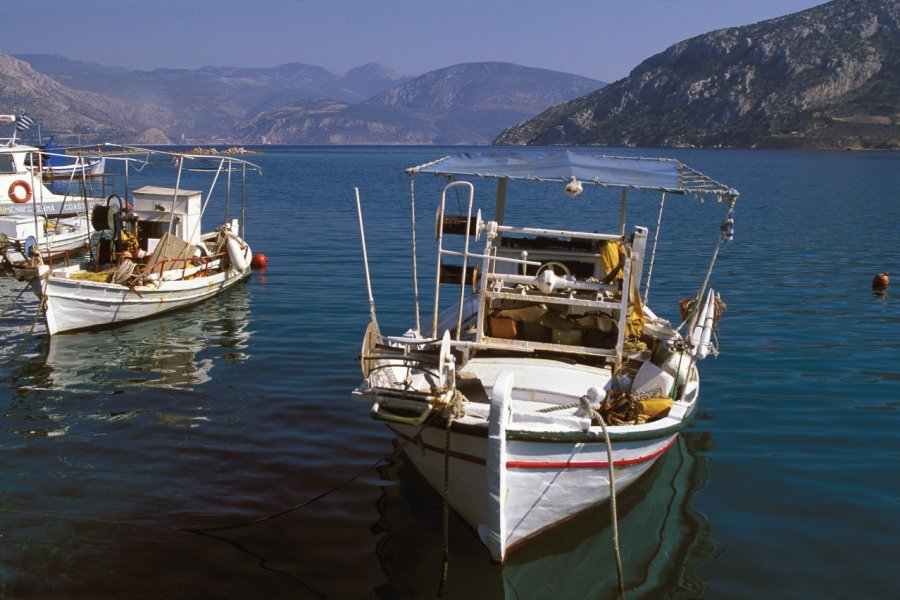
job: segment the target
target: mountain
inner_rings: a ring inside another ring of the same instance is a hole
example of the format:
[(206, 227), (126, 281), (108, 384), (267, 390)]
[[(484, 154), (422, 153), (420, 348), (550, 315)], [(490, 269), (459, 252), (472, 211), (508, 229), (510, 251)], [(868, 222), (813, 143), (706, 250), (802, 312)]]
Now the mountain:
[[(98, 119), (95, 133), (115, 131), (115, 138), (125, 141), (136, 132), (154, 128), (174, 142), (191, 143), (217, 141), (246, 143), (321, 144), (372, 144), (489, 143), (503, 128), (528, 118), (553, 105), (582, 95), (604, 85), (594, 79), (505, 63), (468, 63), (433, 71), (416, 78), (406, 77), (372, 62), (337, 76), (322, 68), (301, 63), (290, 63), (270, 68), (205, 67), (200, 69), (161, 69), (142, 71), (114, 68), (44, 54), (25, 54), (16, 56), (34, 68), (16, 80), (28, 86), (27, 79), (40, 75), (43, 82), (52, 80), (58, 85), (50, 95), (65, 94), (72, 97), (95, 99), (94, 110), (107, 105), (108, 120)], [(17, 98), (14, 102), (43, 119), (48, 115)], [(131, 118), (124, 118), (123, 108), (131, 110)], [(57, 115), (53, 121), (63, 123), (63, 115)]]
[(147, 71), (112, 68), (43, 54), (23, 54), (16, 57), (28, 62), (38, 71), (73, 89), (96, 93), (125, 102), (144, 112), (155, 112), (161, 115), (160, 127), (174, 140), (205, 140), (231, 137), (234, 124), (253, 114), (299, 100), (329, 98), (347, 102), (357, 102), (408, 79), (380, 65), (371, 64), (354, 69), (341, 78), (320, 67), (299, 63), (290, 63), (270, 68), (205, 67), (200, 69), (159, 69)]
[(433, 71), (381, 92), (366, 100), (353, 104), (319, 100), (294, 102), (272, 110), (262, 111), (235, 128), (236, 137), (247, 140), (266, 140), (273, 143), (294, 144), (344, 143), (349, 144), (487, 144), (504, 128), (540, 112), (550, 106), (581, 95), (604, 85), (600, 81), (554, 71), (498, 62), (461, 64)]
[(507, 129), (493, 141), (498, 144), (567, 144), (641, 146), (720, 146), (806, 148), (900, 148), (900, 3), (896, 0), (837, 0), (801, 12), (747, 26), (719, 30), (683, 41), (639, 64), (627, 77), (586, 96), (553, 107), (538, 116)]
[(38, 121), (42, 137), (58, 136), (59, 143), (92, 143), (125, 138), (135, 141), (159, 143), (168, 141), (159, 130), (143, 126), (144, 123), (157, 123), (164, 119), (164, 115), (150, 108), (146, 109), (135, 107), (125, 102), (92, 92), (74, 90), (43, 74), (36, 72), (28, 63), (0, 53), (0, 105), (3, 112), (27, 112)]

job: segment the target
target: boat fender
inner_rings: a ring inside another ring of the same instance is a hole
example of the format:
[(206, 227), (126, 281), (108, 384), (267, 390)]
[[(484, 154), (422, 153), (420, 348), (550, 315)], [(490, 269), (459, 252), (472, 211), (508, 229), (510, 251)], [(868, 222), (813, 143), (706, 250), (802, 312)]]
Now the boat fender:
[(249, 266), (244, 250), (239, 239), (231, 235), (227, 235), (226, 248), (230, 260), (235, 269), (242, 273), (246, 272)]
[(675, 386), (680, 387), (686, 383), (689, 377), (692, 362), (690, 357), (687, 352), (674, 352), (667, 357), (660, 366), (662, 370), (672, 376), (675, 381)]
[(32, 191), (30, 185), (25, 180), (16, 180), (8, 187), (8, 194), (11, 200), (16, 203), (26, 203), (32, 198)]
[(711, 341), (712, 331), (715, 327), (716, 315), (716, 311), (715, 298), (711, 289), (710, 291), (705, 310), (703, 327), (701, 335), (699, 339), (699, 345), (696, 350), (696, 355), (698, 359), (704, 359), (709, 353), (711, 346)]

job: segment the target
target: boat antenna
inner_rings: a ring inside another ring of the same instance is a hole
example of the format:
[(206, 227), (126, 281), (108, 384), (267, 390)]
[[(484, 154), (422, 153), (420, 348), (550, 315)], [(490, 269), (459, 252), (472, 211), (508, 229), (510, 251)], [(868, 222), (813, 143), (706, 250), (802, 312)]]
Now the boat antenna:
[(359, 187), (354, 187), (359, 225), (363, 256), (365, 273), (367, 288), (371, 322), (378, 326), (376, 316), (368, 262), (363, 220), (362, 214)]

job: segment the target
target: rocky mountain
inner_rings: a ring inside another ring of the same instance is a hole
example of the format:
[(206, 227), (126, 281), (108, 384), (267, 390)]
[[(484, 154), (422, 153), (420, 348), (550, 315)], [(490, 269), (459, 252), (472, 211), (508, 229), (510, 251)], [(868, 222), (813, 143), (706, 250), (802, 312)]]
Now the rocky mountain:
[(128, 70), (69, 60), (59, 56), (24, 54), (17, 57), (31, 64), (34, 69), (75, 90), (91, 92), (125, 102), (143, 112), (157, 114), (161, 119), (159, 125), (173, 141), (230, 138), (235, 124), (258, 112), (279, 107), (292, 101), (326, 98), (347, 102), (357, 102), (408, 79), (380, 65), (371, 64), (356, 68), (339, 78), (323, 68), (299, 63), (290, 63), (271, 68), (206, 67), (194, 70), (178, 69), (158, 69), (151, 71)]
[(74, 120), (73, 111), (47, 112), (41, 104), (61, 98), (79, 98), (79, 117), (95, 119), (79, 127), (82, 137), (91, 132), (110, 141), (133, 141), (150, 129), (158, 142), (189, 143), (214, 142), (307, 144), (318, 143), (372, 144), (489, 143), (503, 128), (535, 115), (550, 106), (582, 95), (604, 84), (593, 79), (504, 63), (475, 63), (458, 65), (409, 79), (375, 63), (355, 68), (339, 77), (319, 67), (294, 62), (270, 68), (205, 67), (197, 70), (167, 69), (140, 71), (109, 67), (49, 55), (29, 54), (15, 57), (2, 56), (3, 64), (18, 66), (2, 78), (9, 89), (33, 88), (35, 93), (28, 96), (0, 93), (0, 105), (19, 107), (40, 118), (48, 132), (67, 133), (64, 123)]
[(900, 2), (896, 0), (836, 0), (808, 10), (752, 25), (719, 30), (680, 42), (641, 63), (627, 77), (586, 96), (553, 107), (538, 116), (507, 129), (494, 142), (498, 144), (583, 144), (636, 146), (718, 146), (812, 148), (900, 148)]
[[(165, 123), (167, 116), (164, 111), (154, 110), (151, 106), (140, 107), (94, 92), (74, 90), (43, 74), (36, 72), (28, 63), (0, 53), (0, 113), (26, 112), (38, 122), (43, 139), (55, 135), (65, 139), (57, 140), (63, 143), (94, 143), (99, 141), (125, 139), (149, 143), (164, 143), (168, 141), (160, 130), (144, 125), (148, 123)], [(29, 135), (37, 138), (37, 126)], [(12, 132), (2, 132), (0, 135), (8, 135)]]
[(376, 143), (401, 144), (487, 144), (504, 128), (538, 113), (550, 106), (601, 87), (603, 83), (593, 79), (552, 71), (496, 62), (461, 64), (430, 72), (355, 104), (321, 100), (293, 102), (276, 109), (263, 111), (236, 127), (236, 137), (247, 140), (266, 140), (271, 143), (292, 144), (367, 144)]

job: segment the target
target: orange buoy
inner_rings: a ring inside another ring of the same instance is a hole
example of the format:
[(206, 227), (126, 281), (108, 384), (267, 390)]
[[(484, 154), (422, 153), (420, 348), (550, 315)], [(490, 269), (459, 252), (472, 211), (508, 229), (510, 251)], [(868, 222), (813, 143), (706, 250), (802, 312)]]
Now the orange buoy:
[(873, 279), (872, 283), (872, 287), (878, 289), (888, 287), (889, 283), (890, 283), (889, 274), (883, 272), (877, 274)]
[(266, 255), (259, 253), (261, 254), (254, 254), (251, 263), (251, 268), (255, 270), (258, 269), (265, 269), (267, 265), (267, 259)]

